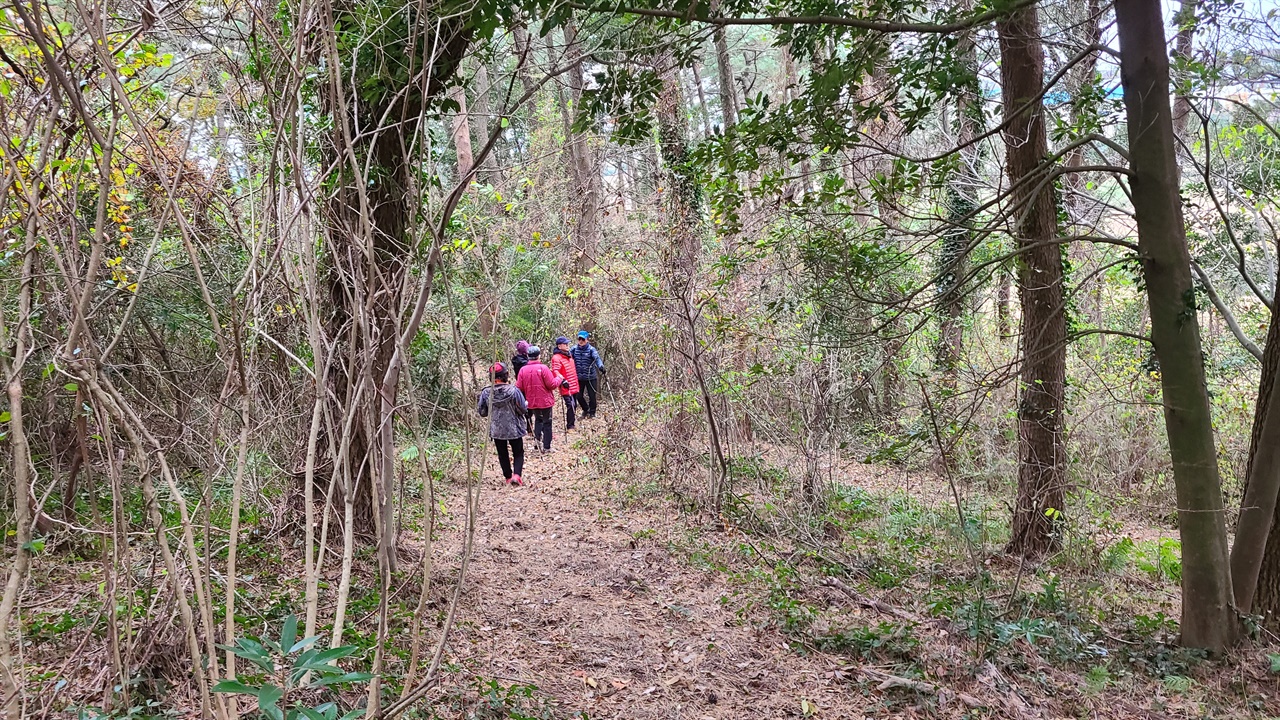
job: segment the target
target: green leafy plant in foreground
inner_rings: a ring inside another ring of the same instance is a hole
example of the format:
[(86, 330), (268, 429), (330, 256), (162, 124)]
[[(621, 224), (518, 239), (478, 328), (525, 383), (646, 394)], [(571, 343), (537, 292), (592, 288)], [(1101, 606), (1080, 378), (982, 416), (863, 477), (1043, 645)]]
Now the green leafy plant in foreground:
[[(355, 645), (320, 650), (312, 647), (320, 636), (297, 639), (298, 621), (296, 616), (290, 615), (285, 620), (279, 640), (239, 638), (234, 646), (218, 646), (260, 668), (264, 674), (253, 685), (237, 680), (226, 680), (213, 687), (214, 692), (254, 696), (261, 714), (270, 720), (338, 720), (339, 709), (335, 703), (327, 701), (313, 708), (298, 698), (298, 690), (367, 682), (373, 679), (372, 673), (348, 672), (334, 664), (337, 660), (349, 656), (359, 650)], [(365, 713), (362, 707), (345, 713), (340, 720), (354, 720)]]

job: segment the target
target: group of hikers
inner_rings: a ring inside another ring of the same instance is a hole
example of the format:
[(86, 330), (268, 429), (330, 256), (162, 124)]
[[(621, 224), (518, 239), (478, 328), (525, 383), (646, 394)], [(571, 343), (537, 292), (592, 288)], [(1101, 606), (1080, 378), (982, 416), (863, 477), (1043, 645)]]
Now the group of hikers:
[(606, 372), (600, 354), (590, 342), (591, 336), (587, 330), (580, 330), (573, 348), (567, 336), (556, 337), (550, 365), (543, 363), (541, 348), (522, 339), (516, 343), (516, 353), (509, 363), (497, 362), (488, 369), (493, 384), (483, 389), (478, 400), (477, 413), (489, 419), (490, 435), (494, 442), (503, 476), (507, 484), (523, 485), (524, 453), (524, 436), (532, 431), (535, 449), (545, 455), (552, 451), (552, 415), (558, 393), (565, 407), (566, 431), (573, 430), (578, 418), (595, 418), (600, 379)]

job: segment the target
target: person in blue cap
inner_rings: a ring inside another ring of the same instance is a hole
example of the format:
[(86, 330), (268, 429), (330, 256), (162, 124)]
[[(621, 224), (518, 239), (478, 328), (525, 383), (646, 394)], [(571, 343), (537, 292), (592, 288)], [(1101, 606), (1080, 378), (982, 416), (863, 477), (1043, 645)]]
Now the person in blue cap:
[(590, 334), (587, 330), (580, 330), (577, 335), (576, 346), (570, 350), (578, 377), (580, 403), (585, 418), (594, 418), (596, 412), (599, 377), (606, 372), (601, 358), (595, 347), (589, 342)]

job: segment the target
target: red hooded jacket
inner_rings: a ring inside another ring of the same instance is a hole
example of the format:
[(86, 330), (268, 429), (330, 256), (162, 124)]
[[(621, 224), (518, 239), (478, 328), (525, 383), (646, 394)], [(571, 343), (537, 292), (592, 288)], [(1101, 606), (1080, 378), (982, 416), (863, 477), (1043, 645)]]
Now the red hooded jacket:
[(531, 358), (528, 364), (521, 368), (516, 381), (516, 386), (524, 395), (530, 409), (543, 409), (553, 407), (556, 403), (555, 391), (563, 379), (554, 374), (540, 359)]
[(553, 355), (551, 365), (553, 373), (568, 381), (570, 386), (566, 388), (561, 387), (560, 395), (573, 395), (578, 393), (580, 388), (575, 364), (573, 358), (568, 352), (557, 349)]

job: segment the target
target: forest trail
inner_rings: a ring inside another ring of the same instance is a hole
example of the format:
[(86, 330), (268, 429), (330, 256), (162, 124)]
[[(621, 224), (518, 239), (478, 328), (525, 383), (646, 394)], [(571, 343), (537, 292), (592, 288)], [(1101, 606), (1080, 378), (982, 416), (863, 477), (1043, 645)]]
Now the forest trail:
[[(851, 704), (867, 701), (840, 679), (843, 661), (820, 654), (798, 656), (779, 633), (740, 620), (722, 598), (728, 590), (714, 571), (694, 569), (653, 541), (636, 537), (679, 520), (642, 509), (618, 513), (603, 484), (580, 468), (574, 441), (607, 430), (604, 412), (598, 418), (579, 422), (579, 429), (565, 438), (557, 417), (556, 450), (548, 457), (531, 456), (526, 466), (527, 487), (495, 487), (495, 463), (489, 448), (473, 557), (451, 647), (452, 660), (478, 675), (508, 684), (536, 685), (540, 694), (555, 699), (557, 718), (583, 711), (593, 718), (748, 718), (801, 717), (821, 711), (823, 717), (863, 717)], [(445, 557), (458, 558), (459, 546), (448, 547)]]

